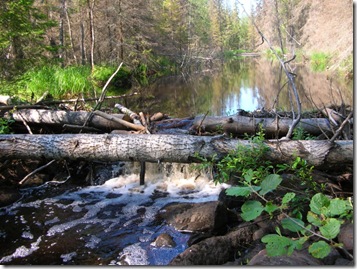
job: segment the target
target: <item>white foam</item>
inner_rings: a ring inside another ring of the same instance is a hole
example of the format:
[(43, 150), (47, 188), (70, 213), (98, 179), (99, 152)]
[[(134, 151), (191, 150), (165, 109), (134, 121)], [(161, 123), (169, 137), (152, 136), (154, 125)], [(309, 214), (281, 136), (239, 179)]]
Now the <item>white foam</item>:
[(122, 252), (119, 253), (119, 259), (120, 261), (116, 264), (123, 265), (149, 265), (148, 257), (147, 253), (144, 249), (140, 247), (140, 243), (135, 243), (135, 244), (125, 247)]
[(76, 252), (72, 252), (67, 254), (62, 254), (61, 257), (63, 260), (63, 262), (67, 262), (71, 260), (72, 260), (73, 257), (77, 256), (77, 253)]
[(6, 256), (3, 257), (0, 261), (0, 263), (9, 262), (14, 258), (20, 258), (28, 256), (34, 252), (38, 249), (39, 249), (39, 245), (42, 239), (41, 240), (41, 236), (35, 241), (37, 242), (31, 243), (30, 249), (24, 246), (23, 245), (17, 248), (13, 254)]

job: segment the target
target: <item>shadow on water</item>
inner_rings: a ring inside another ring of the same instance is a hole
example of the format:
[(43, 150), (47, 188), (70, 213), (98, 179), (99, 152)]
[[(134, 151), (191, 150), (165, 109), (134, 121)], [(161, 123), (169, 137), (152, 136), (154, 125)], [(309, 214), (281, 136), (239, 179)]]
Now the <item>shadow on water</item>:
[[(143, 90), (144, 94), (151, 97), (144, 102), (130, 101), (128, 106), (137, 111), (145, 111), (149, 113), (154, 113), (160, 111), (169, 114), (173, 117), (184, 117), (207, 113), (214, 116), (225, 116), (234, 114), (240, 109), (248, 111), (264, 108), (268, 110), (272, 109), (290, 111), (291, 107), (289, 97), (288, 86), (282, 87), (287, 81), (286, 75), (282, 71), (277, 61), (271, 61), (261, 58), (247, 58), (227, 62), (223, 64), (216, 63), (214, 68), (188, 76), (171, 76), (160, 79), (154, 84)], [(327, 72), (318, 73), (310, 71), (306, 66), (297, 65), (292, 67), (297, 76), (295, 82), (301, 100), (303, 112), (320, 109), (324, 106), (341, 105), (342, 101), (347, 105), (352, 105), (353, 95), (353, 85), (339, 81)]]

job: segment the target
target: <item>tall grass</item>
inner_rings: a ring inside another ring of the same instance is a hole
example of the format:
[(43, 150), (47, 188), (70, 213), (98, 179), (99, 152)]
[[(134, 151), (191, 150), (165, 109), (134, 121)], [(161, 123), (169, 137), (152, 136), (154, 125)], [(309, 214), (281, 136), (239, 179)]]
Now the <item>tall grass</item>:
[(89, 79), (90, 73), (91, 71), (89, 66), (72, 66), (64, 68), (57, 66), (45, 66), (38, 68), (29, 70), (20, 77), (12, 86), (15, 92), (17, 92), (20, 97), (27, 100), (40, 98), (46, 91), (52, 96), (56, 98), (61, 98), (69, 95), (72, 96), (79, 94), (88, 92), (93, 89), (93, 87)]

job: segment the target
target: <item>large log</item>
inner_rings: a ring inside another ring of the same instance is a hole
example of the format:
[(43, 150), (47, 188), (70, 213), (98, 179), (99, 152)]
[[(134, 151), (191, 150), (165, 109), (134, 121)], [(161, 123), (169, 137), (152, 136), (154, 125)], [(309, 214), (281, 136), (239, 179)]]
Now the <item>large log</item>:
[[(271, 137), (280, 137), (286, 135), (292, 122), (292, 119), (286, 118), (257, 118), (238, 115), (232, 116), (197, 116), (194, 121), (193, 126), (194, 129), (202, 128), (202, 131), (211, 132), (223, 131), (227, 134), (242, 134), (246, 133), (251, 134), (259, 130), (258, 125), (262, 124), (265, 134)], [(308, 133), (312, 135), (317, 136), (323, 132), (330, 134), (332, 129), (329, 120), (326, 118), (312, 118), (308, 119), (301, 119), (298, 126), (304, 129)]]
[[(181, 135), (147, 135), (143, 134), (135, 135), (113, 134), (74, 134), (52, 135), (27, 135), (15, 134), (13, 135), (0, 135), (0, 159), (16, 158), (21, 159), (25, 158), (30, 159), (44, 158), (49, 159), (68, 159), (73, 160), (77, 159), (86, 160), (117, 161), (168, 162), (186, 163), (197, 162), (196, 153), (209, 159), (217, 153), (217, 161), (239, 145), (252, 146), (248, 140), (230, 139), (224, 136), (203, 136)], [(267, 140), (266, 144), (270, 149), (265, 157), (275, 162), (289, 162), (299, 156), (305, 159), (314, 166), (329, 165), (346, 165), (353, 164), (353, 141), (338, 141), (331, 143), (326, 140), (293, 140), (287, 141)]]
[[(12, 113), (12, 118), (16, 121), (22, 122), (22, 120), (28, 123), (44, 124), (55, 125), (78, 125), (82, 126), (85, 122), (90, 113), (91, 112), (79, 111), (66, 111), (58, 110), (32, 109), (21, 109)], [(87, 126), (110, 131), (116, 129), (127, 130), (128, 128), (123, 124), (116, 121), (106, 119), (98, 115), (93, 114)], [(132, 121), (127, 115), (121, 114), (113, 114), (110, 116), (118, 118), (120, 120)]]

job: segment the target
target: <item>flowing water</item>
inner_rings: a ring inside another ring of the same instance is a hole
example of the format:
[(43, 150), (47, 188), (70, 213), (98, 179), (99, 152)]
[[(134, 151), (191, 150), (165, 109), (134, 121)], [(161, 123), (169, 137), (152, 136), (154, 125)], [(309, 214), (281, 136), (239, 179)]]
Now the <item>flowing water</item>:
[[(146, 185), (139, 186), (139, 177), (135, 167), (126, 164), (131, 172), (108, 180), (101, 185), (85, 187), (76, 187), (47, 185), (23, 190), (23, 199), (11, 205), (0, 209), (0, 264), (25, 265), (23, 264), (42, 265), (165, 265), (173, 258), (187, 248), (187, 242), (190, 235), (176, 231), (172, 227), (156, 221), (156, 215), (162, 207), (169, 203), (176, 202), (203, 202), (216, 200), (222, 188), (229, 185), (216, 185), (203, 176), (197, 176), (187, 164), (147, 164)], [(166, 232), (171, 235), (176, 244), (175, 248), (163, 247), (159, 248), (151, 245), (158, 235)]]
[[(203, 176), (198, 177), (187, 165), (171, 164), (150, 164), (146, 174), (146, 185), (139, 186), (139, 174), (136, 167), (125, 164), (128, 168), (127, 172), (94, 186), (84, 187), (73, 186), (66, 183), (58, 186), (51, 184), (35, 188), (22, 189), (23, 199), (9, 206), (0, 208), (0, 264), (93, 265), (165, 265), (174, 257), (187, 248), (188, 234), (177, 232), (172, 227), (156, 222), (156, 214), (165, 205), (174, 202), (203, 202), (216, 200), (222, 188), (228, 186), (216, 185)], [(125, 105), (134, 111), (155, 112), (160, 111), (174, 117), (183, 117), (207, 113), (211, 115), (232, 115), (240, 109), (251, 111), (264, 107), (290, 110), (288, 90), (280, 90), (284, 82), (284, 76), (276, 63), (258, 59), (245, 59), (223, 64), (205, 72), (201, 72), (189, 77), (178, 76), (161, 79), (144, 91), (152, 97), (142, 102), (142, 99), (129, 99)], [(295, 71), (298, 75), (296, 82), (304, 111), (325, 105), (340, 104), (342, 100), (348, 105), (352, 105), (353, 93), (353, 86), (338, 82), (325, 73), (312, 73), (303, 67), (297, 66)], [(163, 232), (170, 233), (177, 245), (173, 248), (158, 248), (151, 245), (157, 236)]]

